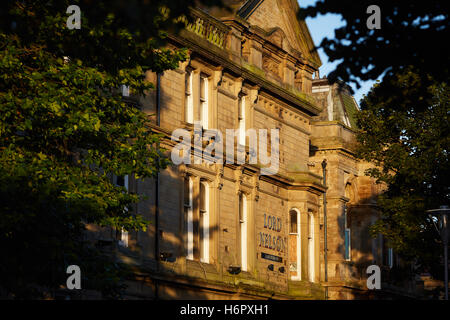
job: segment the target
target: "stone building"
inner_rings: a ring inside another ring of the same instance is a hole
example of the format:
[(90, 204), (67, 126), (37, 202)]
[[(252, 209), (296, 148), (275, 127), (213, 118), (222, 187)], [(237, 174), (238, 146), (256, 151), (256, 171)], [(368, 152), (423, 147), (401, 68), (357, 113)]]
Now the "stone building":
[[(354, 154), (356, 121), (355, 116), (359, 109), (355, 100), (351, 95), (348, 86), (342, 83), (330, 84), (326, 78), (313, 80), (312, 92), (321, 108), (320, 114), (313, 117), (312, 133), (310, 139), (310, 161), (317, 165), (323, 159), (327, 159), (327, 189), (326, 194), (327, 212), (328, 282), (323, 284), (328, 287), (330, 299), (394, 298), (399, 297), (417, 297), (418, 289), (414, 281), (409, 280), (405, 282), (393, 281), (391, 269), (405, 267), (380, 234), (374, 239), (370, 234), (369, 228), (379, 217), (375, 198), (383, 191), (383, 185), (375, 183), (373, 179), (365, 175), (365, 171), (373, 165), (355, 159)], [(382, 290), (378, 291), (367, 290), (367, 268), (370, 264), (380, 266), (382, 277)], [(310, 170), (318, 174), (319, 170), (315, 164)]]
[[(367, 228), (377, 217), (375, 197), (382, 189), (363, 173), (369, 165), (356, 160), (353, 153), (356, 103), (344, 86), (330, 85), (326, 79), (316, 78), (321, 62), (305, 22), (297, 20), (298, 3), (293, 0), (251, 0), (246, 1), (225, 1), (233, 8), (231, 12), (215, 9), (196, 9), (192, 11), (196, 20), (178, 35), (170, 36), (170, 46), (190, 48), (190, 58), (176, 69), (159, 75), (149, 72), (146, 77), (156, 84), (156, 89), (143, 98), (129, 97), (130, 101), (139, 104), (152, 120), (154, 130), (165, 135), (163, 143), (169, 157), (180, 142), (176, 132), (187, 132), (192, 142), (182, 155), (203, 160), (173, 165), (159, 173), (158, 179), (137, 181), (127, 177), (116, 179), (116, 183), (125, 185), (129, 191), (145, 195), (147, 199), (136, 205), (135, 211), (152, 222), (146, 232), (121, 232), (117, 240), (115, 232), (91, 227), (102, 241), (118, 240), (117, 257), (133, 266), (135, 274), (128, 284), (127, 298), (197, 299), (349, 299), (376, 296), (381, 292), (367, 289), (365, 268), (374, 263), (389, 268), (394, 264), (392, 249), (383, 249), (382, 240), (370, 238)], [(224, 159), (230, 157), (233, 161), (222, 164), (214, 162), (218, 153), (205, 153), (206, 149), (218, 141), (203, 137), (208, 129), (218, 129), (225, 136), (226, 129), (234, 129), (233, 146), (224, 153)], [(258, 150), (267, 151), (272, 160), (269, 174), (262, 172), (269, 167), (267, 163), (248, 161), (256, 151), (249, 135), (244, 134), (249, 129), (268, 133), (266, 141), (258, 136)], [(324, 182), (322, 163), (326, 160), (326, 186)], [(245, 159), (244, 164), (237, 161), (240, 153)], [(382, 260), (385, 256), (389, 257), (387, 266)], [(327, 251), (325, 255), (325, 228)]]

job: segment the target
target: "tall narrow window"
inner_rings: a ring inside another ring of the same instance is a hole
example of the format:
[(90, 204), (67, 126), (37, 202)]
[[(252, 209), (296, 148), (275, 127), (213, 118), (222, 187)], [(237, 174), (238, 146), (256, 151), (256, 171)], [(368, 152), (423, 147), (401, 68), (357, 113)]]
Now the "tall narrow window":
[(350, 229), (346, 228), (345, 231), (345, 241), (344, 239), (345, 245), (345, 260), (349, 261), (351, 260), (350, 253), (350, 248), (351, 238)]
[(293, 209), (289, 213), (290, 220), (289, 237), (289, 255), (290, 261), (289, 265), (290, 275), (292, 280), (301, 280), (301, 272), (300, 268), (301, 266), (300, 262), (301, 254), (300, 249), (301, 251), (300, 242), (300, 215), (299, 210)]
[(185, 218), (187, 222), (187, 259), (194, 260), (194, 232), (193, 209), (193, 183), (192, 178), (188, 177), (184, 179), (184, 210)]
[(347, 212), (348, 214), (346, 202), (345, 204), (344, 202), (344, 251), (345, 249), (344, 256), (345, 260), (350, 261), (351, 259), (351, 234), (350, 229), (348, 226), (348, 217)]
[[(128, 174), (124, 176), (114, 176), (114, 181), (113, 181), (116, 186), (120, 186), (125, 187), (125, 188), (128, 193), (129, 187), (128, 178)], [(126, 231), (122, 228), (120, 232), (119, 240), (118, 244), (124, 247), (128, 247), (128, 232)], [(124, 210), (128, 212), (128, 208), (125, 207)]]
[(187, 70), (185, 76), (185, 121), (192, 124), (194, 120), (193, 95), (192, 93), (193, 81), (193, 76), (192, 71)]
[(290, 234), (297, 234), (298, 232), (298, 220), (297, 213), (295, 210), (291, 210), (290, 213)]
[(308, 248), (309, 276), (309, 280), (314, 283), (315, 275), (315, 261), (314, 234), (314, 216), (312, 212), (309, 212), (308, 217), (309, 232), (308, 233)]
[(388, 264), (389, 268), (392, 268), (393, 267), (393, 248), (388, 248), (388, 250), (387, 255), (388, 253), (387, 262), (387, 266)]
[(246, 119), (245, 108), (245, 96), (240, 96), (238, 104), (238, 112), (239, 132), (239, 144), (245, 146), (246, 138), (245, 132), (246, 130), (245, 123)]
[(388, 241), (383, 236), (382, 241), (382, 246), (383, 264), (388, 267), (391, 268), (393, 267), (394, 262), (393, 250), (392, 248), (388, 246)]
[(247, 229), (248, 225), (247, 220), (247, 199), (245, 195), (241, 193), (239, 196), (239, 216), (240, 238), (240, 242), (241, 268), (242, 271), (247, 271), (248, 267), (247, 252)]
[(209, 106), (208, 103), (208, 79), (205, 75), (201, 75), (200, 78), (200, 118), (203, 129), (208, 129)]
[(200, 260), (205, 263), (209, 263), (209, 219), (210, 221), (209, 214), (209, 190), (207, 182), (202, 181), (200, 184), (200, 215), (201, 223), (200, 244), (201, 248), (200, 253)]

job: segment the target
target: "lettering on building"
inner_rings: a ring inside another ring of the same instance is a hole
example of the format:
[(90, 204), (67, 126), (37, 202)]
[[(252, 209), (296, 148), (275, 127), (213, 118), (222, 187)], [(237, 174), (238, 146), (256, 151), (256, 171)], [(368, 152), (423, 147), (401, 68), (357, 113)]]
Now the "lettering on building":
[[(267, 232), (259, 232), (258, 237), (258, 241), (259, 247), (261, 247), (276, 251), (282, 253), (286, 252), (286, 238), (279, 235), (282, 229), (282, 218), (265, 214), (264, 215), (264, 228), (267, 229)], [(278, 233), (272, 233), (276, 231)]]

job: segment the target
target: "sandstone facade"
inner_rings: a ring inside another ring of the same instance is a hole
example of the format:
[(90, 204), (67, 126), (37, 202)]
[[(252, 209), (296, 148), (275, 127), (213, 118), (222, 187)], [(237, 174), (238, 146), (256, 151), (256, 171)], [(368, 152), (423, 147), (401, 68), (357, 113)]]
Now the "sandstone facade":
[[(190, 59), (175, 69), (158, 76), (148, 71), (148, 77), (158, 88), (137, 102), (153, 121), (153, 129), (166, 137), (163, 144), (169, 156), (177, 142), (170, 140), (175, 129), (184, 128), (195, 138), (193, 120), (201, 121), (205, 128), (219, 130), (224, 133), (228, 129), (279, 129), (279, 170), (273, 175), (261, 175), (262, 164), (188, 164), (174, 165), (160, 172), (158, 179), (141, 181), (128, 180), (128, 190), (148, 196), (134, 210), (152, 222), (147, 232), (131, 232), (121, 235), (122, 244), (117, 251), (119, 258), (136, 267), (135, 278), (129, 281), (128, 298), (201, 299), (326, 299), (350, 299), (374, 296), (376, 292), (367, 290), (365, 268), (371, 264), (383, 264), (382, 240), (369, 238), (368, 228), (377, 216), (375, 197), (382, 189), (363, 173), (369, 165), (356, 160), (353, 153), (356, 104), (351, 96), (328, 84), (326, 79), (313, 79), (321, 63), (305, 23), (296, 18), (297, 2), (289, 0), (267, 0), (263, 1), (228, 1), (234, 11), (195, 9), (193, 13), (197, 20), (179, 35), (172, 35), (170, 45), (190, 48)], [(325, 281), (324, 237), (325, 223), (327, 227), (327, 281)], [(326, 173), (327, 185), (323, 183), (322, 161), (327, 160)], [(115, 236), (115, 232), (104, 231), (101, 236), (106, 239)], [(324, 221), (324, 199), (326, 191), (327, 221)], [(248, 138), (245, 142), (247, 158), (251, 152)], [(271, 150), (270, 136), (269, 142), (258, 146)], [(202, 151), (192, 147), (192, 155)]]

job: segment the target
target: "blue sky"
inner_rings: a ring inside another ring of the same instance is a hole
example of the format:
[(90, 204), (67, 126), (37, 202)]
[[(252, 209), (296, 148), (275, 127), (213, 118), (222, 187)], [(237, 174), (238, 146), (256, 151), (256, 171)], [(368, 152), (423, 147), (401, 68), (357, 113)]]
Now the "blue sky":
[[(339, 15), (326, 14), (328, 15), (317, 16), (314, 18), (307, 18), (306, 22), (308, 26), (315, 45), (319, 45), (324, 37), (333, 38), (334, 36), (334, 30), (344, 24)], [(326, 54), (321, 50), (319, 50), (319, 54), (322, 61), (322, 67), (320, 67), (320, 77), (322, 77), (333, 71), (337, 63), (330, 63)], [(355, 91), (355, 99), (359, 102), (363, 95), (368, 92), (375, 81), (368, 81), (364, 82), (360, 82), (361, 87), (358, 91), (354, 85), (352, 86)], [(318, 0), (298, 0), (299, 5), (302, 7), (312, 5)]]

